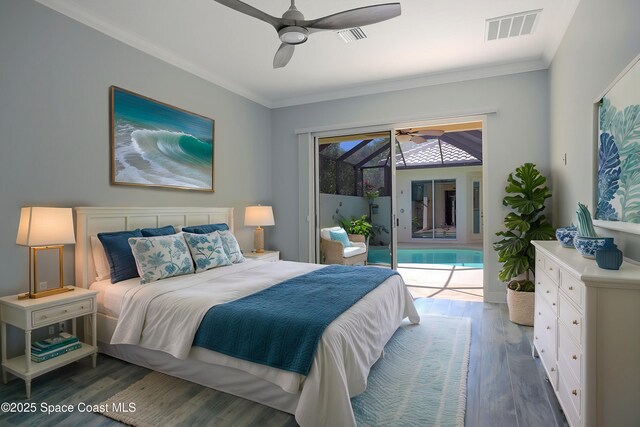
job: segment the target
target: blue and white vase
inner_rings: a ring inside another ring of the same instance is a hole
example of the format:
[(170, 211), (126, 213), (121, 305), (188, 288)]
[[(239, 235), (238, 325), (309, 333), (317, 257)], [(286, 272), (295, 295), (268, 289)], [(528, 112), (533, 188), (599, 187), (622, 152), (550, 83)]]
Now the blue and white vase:
[(603, 269), (614, 270), (618, 270), (622, 264), (623, 260), (623, 254), (612, 241), (605, 243), (605, 246), (595, 251), (595, 258), (598, 266)]
[(561, 227), (556, 229), (556, 239), (560, 242), (561, 246), (568, 248), (574, 248), (574, 238), (577, 233), (577, 227), (573, 226)]

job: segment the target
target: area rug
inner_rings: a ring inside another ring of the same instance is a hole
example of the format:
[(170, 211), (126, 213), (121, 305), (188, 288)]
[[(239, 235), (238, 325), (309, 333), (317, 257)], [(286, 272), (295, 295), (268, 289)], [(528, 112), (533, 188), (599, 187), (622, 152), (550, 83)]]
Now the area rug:
[[(403, 324), (394, 335), (385, 348), (384, 355), (371, 369), (366, 392), (352, 399), (352, 404), (358, 425), (363, 427), (430, 426), (463, 426), (466, 400), (466, 384), (470, 343), (471, 322), (469, 318), (422, 315), (420, 325)], [(139, 381), (100, 404), (102, 408), (126, 408), (131, 402), (135, 404), (134, 411), (115, 411), (101, 412), (105, 416), (136, 427), (205, 425), (253, 425), (256, 420), (261, 420), (260, 425), (285, 425), (289, 415), (255, 403), (156, 372), (152, 372)], [(247, 418), (244, 424), (240, 418)]]

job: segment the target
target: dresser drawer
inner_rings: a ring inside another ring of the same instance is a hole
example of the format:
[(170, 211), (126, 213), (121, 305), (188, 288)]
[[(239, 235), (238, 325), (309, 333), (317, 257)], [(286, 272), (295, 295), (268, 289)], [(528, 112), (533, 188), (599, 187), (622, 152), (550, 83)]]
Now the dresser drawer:
[(540, 272), (536, 281), (536, 294), (539, 294), (552, 309), (555, 317), (557, 313), (558, 286), (545, 274), (547, 273)]
[(558, 327), (558, 359), (563, 361), (564, 366), (567, 366), (575, 378), (581, 383), (582, 378), (582, 353), (581, 349), (571, 337), (571, 335), (566, 326), (562, 322)]
[(561, 291), (559, 294), (559, 304), (558, 309), (560, 321), (566, 326), (566, 330), (575, 340), (579, 346), (582, 346), (582, 330), (583, 318), (581, 313), (570, 303), (568, 298)]
[(559, 361), (558, 368), (558, 396), (567, 417), (571, 426), (578, 426), (581, 418), (581, 399), (582, 390), (580, 384), (569, 371), (563, 361)]
[(564, 271), (561, 271), (560, 282), (560, 287), (565, 294), (580, 307), (582, 307), (583, 301), (583, 296), (585, 291), (585, 287), (583, 283), (573, 277)]
[(543, 255), (538, 251), (536, 251), (536, 258), (535, 262), (536, 266), (536, 272), (543, 271), (544, 271), (545, 259), (544, 255)]
[(551, 309), (540, 296), (536, 301), (536, 310), (534, 322), (534, 339), (537, 338), (540, 345), (539, 349), (543, 347), (544, 349), (544, 353), (555, 363), (557, 352), (557, 318)]
[(554, 283), (558, 284), (560, 279), (560, 269), (558, 264), (552, 260), (548, 258), (545, 258), (544, 265), (544, 271)]
[(39, 310), (32, 311), (32, 326), (36, 327), (54, 323), (59, 320), (64, 320), (94, 312), (92, 297), (68, 303), (59, 305)]

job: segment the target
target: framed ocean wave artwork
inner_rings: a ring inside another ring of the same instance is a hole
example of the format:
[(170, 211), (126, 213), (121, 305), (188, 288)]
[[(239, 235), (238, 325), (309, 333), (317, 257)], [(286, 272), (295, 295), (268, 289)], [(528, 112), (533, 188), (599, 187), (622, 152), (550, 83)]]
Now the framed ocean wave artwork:
[(605, 228), (640, 234), (640, 55), (634, 59), (596, 102), (598, 123), (597, 138), (597, 180), (595, 212), (595, 225)]
[(152, 99), (112, 85), (110, 89), (111, 155), (111, 183), (119, 185), (146, 186), (214, 192), (214, 120)]

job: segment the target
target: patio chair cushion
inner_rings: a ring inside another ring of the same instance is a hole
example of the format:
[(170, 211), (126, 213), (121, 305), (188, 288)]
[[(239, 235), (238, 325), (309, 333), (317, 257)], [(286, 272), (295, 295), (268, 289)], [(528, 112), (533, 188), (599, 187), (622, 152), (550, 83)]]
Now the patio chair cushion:
[(344, 248), (351, 247), (352, 245), (347, 234), (345, 230), (341, 229), (337, 230), (331, 230), (330, 233), (331, 240), (338, 241), (342, 244)]
[(336, 227), (322, 228), (320, 231), (321, 238), (323, 238), (327, 240), (331, 240), (331, 236), (330, 232), (333, 231), (337, 231), (342, 229), (342, 228), (338, 226), (334, 226)]
[(344, 248), (343, 253), (343, 257), (345, 258), (349, 258), (357, 255), (364, 254), (366, 251), (366, 245), (363, 243), (355, 242), (357, 243), (353, 243), (353, 246), (347, 247)]

